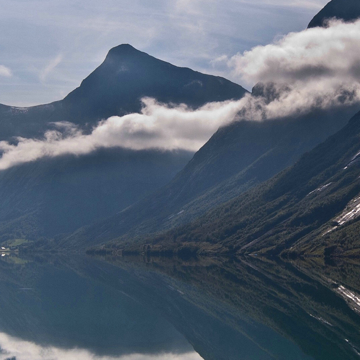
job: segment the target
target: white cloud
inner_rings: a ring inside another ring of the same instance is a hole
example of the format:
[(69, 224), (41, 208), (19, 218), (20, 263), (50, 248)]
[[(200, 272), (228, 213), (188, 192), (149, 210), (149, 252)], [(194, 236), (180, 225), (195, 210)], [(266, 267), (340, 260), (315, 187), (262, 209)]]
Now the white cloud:
[(283, 82), (290, 83), (296, 81), (307, 82), (311, 80), (320, 81), (324, 79), (335, 78), (344, 82), (353, 82), (360, 79), (360, 55), (359, 51), (360, 35), (360, 21), (350, 24), (339, 21), (332, 21), (327, 28), (315, 28), (296, 33), (291, 33), (272, 44), (256, 47), (251, 50), (235, 56), (230, 60), (230, 64), (235, 68), (235, 72), (245, 81), (255, 83), (261, 81)]
[(98, 356), (85, 349), (62, 349), (50, 346), (48, 347), (44, 347), (31, 342), (21, 340), (10, 336), (4, 333), (0, 333), (0, 360), (6, 360), (14, 357), (17, 360), (61, 360), (65, 359), (70, 360), (200, 360), (202, 359), (198, 354), (194, 352), (179, 354), (166, 353), (153, 355), (139, 354), (132, 354), (115, 357), (111, 356)]
[(0, 65), (0, 76), (6, 77), (10, 77), (12, 76), (12, 72), (9, 68), (4, 66), (5, 65)]
[(121, 117), (112, 117), (102, 122), (88, 135), (84, 134), (73, 125), (61, 124), (61, 128), (57, 131), (47, 131), (43, 140), (19, 138), (16, 145), (4, 141), (0, 142), (0, 151), (3, 155), (0, 159), (0, 171), (15, 165), (33, 161), (46, 157), (54, 157), (68, 154), (79, 155), (90, 153), (98, 148), (121, 147), (137, 150), (155, 148), (170, 150), (177, 149), (198, 150), (211, 136), (219, 127), (234, 120), (238, 112), (245, 105), (242, 101), (234, 102), (210, 103), (194, 111), (184, 105), (175, 107), (159, 104), (154, 99), (143, 99), (144, 105), (141, 114), (131, 114)]
[[(141, 114), (131, 114), (121, 117), (112, 117), (103, 121), (89, 134), (84, 134), (73, 125), (63, 124), (58, 131), (48, 131), (43, 139), (29, 139), (19, 138), (17, 144), (11, 144), (5, 141), (0, 142), (0, 150), (2, 154), (0, 161), (0, 171), (18, 164), (34, 161), (46, 157), (54, 157), (67, 154), (80, 155), (89, 153), (99, 148), (122, 147), (137, 150), (156, 148), (168, 150), (181, 149), (196, 151), (205, 143), (218, 128), (238, 119), (255, 121), (301, 115), (315, 109), (328, 109), (333, 107), (360, 104), (360, 55), (357, 46), (360, 42), (360, 21), (352, 24), (344, 24), (338, 21), (331, 23), (330, 27), (325, 29), (319, 28), (293, 33), (270, 45), (256, 47), (252, 50), (232, 58), (228, 61), (238, 76), (250, 82), (264, 81), (257, 88), (256, 96), (246, 95), (242, 100), (217, 103), (210, 103), (196, 110), (190, 109), (184, 105), (178, 106), (159, 104), (153, 99), (143, 99), (143, 108)], [(218, 61), (226, 60), (225, 56)]]
[(215, 66), (220, 63), (220, 64), (225, 63), (227, 63), (229, 61), (229, 57), (226, 55), (222, 55), (218, 57), (213, 60), (210, 61), (210, 64), (214, 66)]
[(231, 58), (228, 63), (238, 77), (251, 86), (259, 82), (267, 84), (266, 89), (271, 92), (272, 100), (269, 104), (261, 105), (266, 118), (286, 116), (296, 112), (303, 112), (313, 108), (326, 108), (343, 104), (348, 105), (358, 102), (360, 97), (360, 53), (358, 49), (360, 41), (360, 21), (350, 24), (346, 24), (340, 21), (331, 21), (328, 28), (315, 28), (296, 33), (292, 33), (271, 44), (264, 46), (258, 46), (249, 51), (237, 55)]
[(60, 54), (55, 57), (55, 58), (51, 60), (45, 68), (40, 72), (40, 76), (39, 77), (42, 82), (43, 82), (47, 79), (48, 75), (52, 73), (55, 69), (62, 61), (63, 60), (63, 56)]

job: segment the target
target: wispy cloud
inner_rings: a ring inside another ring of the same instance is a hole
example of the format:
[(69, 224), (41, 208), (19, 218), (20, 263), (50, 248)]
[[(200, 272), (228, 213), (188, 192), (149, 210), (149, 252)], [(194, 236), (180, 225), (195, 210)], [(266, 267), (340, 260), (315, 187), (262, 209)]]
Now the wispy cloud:
[[(290, 7), (296, 7), (306, 9), (318, 10), (322, 8), (326, 3), (326, 0), (294, 0), (263, 0), (259, 1), (259, 3), (264, 5), (281, 7), (279, 6)], [(251, 3), (251, 0), (241, 0), (241, 2), (246, 3)]]
[(0, 65), (0, 76), (7, 77), (11, 77), (12, 75), (12, 71), (7, 67), (3, 65)]
[(39, 77), (42, 82), (46, 81), (47, 78), (63, 60), (63, 55), (59, 54), (47, 64), (47, 66), (40, 72), (40, 76)]

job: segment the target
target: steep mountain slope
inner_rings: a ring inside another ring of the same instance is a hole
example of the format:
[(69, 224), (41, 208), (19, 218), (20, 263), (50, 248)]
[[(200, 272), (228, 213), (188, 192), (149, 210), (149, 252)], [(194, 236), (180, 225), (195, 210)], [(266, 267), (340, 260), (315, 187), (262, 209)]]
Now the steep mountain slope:
[[(359, 219), (360, 169), (358, 160), (360, 147), (360, 112), (349, 123), (346, 127), (310, 152), (304, 155), (296, 164), (265, 183), (212, 211), (191, 224), (147, 240), (149, 244), (147, 251), (152, 252), (176, 251), (207, 252), (243, 253), (264, 252), (277, 255), (286, 252), (292, 254), (302, 254), (360, 256), (360, 240), (355, 231), (359, 229)], [(124, 247), (131, 250), (144, 249), (131, 243)]]
[(352, 21), (360, 18), (360, 2), (357, 0), (332, 0), (315, 16), (309, 24), (308, 28), (319, 27), (324, 26), (326, 20), (333, 18), (340, 19), (347, 21)]
[(124, 235), (131, 239), (138, 236), (143, 236), (149, 233), (161, 231), (193, 220), (212, 208), (233, 198), (253, 186), (270, 178), (288, 166), (292, 165), (304, 152), (308, 151), (344, 125), (354, 109), (338, 109), (338, 111), (316, 112), (304, 117), (260, 122), (237, 122), (219, 130), (170, 184), (147, 198), (113, 217), (76, 232), (72, 236), (61, 241), (61, 246), (76, 247), (84, 247), (105, 242)]
[[(79, 157), (66, 156), (17, 166), (5, 171), (0, 171), (0, 192), (2, 201), (0, 207), (0, 239), (4, 241), (19, 238), (30, 240), (41, 237), (52, 237), (57, 234), (71, 232), (82, 226), (114, 214), (168, 183), (189, 161), (192, 153), (181, 151), (135, 151), (120, 149), (110, 149)], [(0, 139), (9, 139), (13, 136), (41, 137), (54, 121), (71, 121), (85, 130), (90, 129), (101, 119), (114, 115), (120, 115), (141, 110), (141, 98), (145, 96), (154, 98), (165, 103), (184, 103), (194, 108), (209, 102), (241, 98), (247, 92), (242, 87), (223, 78), (202, 74), (186, 68), (180, 68), (157, 59), (135, 49), (129, 45), (121, 45), (110, 50), (104, 62), (82, 82), (81, 86), (72, 92), (64, 99), (55, 103), (28, 108), (17, 108), (0, 105)]]
[(47, 159), (19, 166), (0, 172), (0, 242), (15, 239), (21, 239), (34, 240), (40, 237), (51, 237), (57, 234), (73, 232), (78, 228), (97, 220), (113, 215), (169, 182), (186, 164), (190, 159), (193, 153), (183, 151), (165, 152), (156, 150), (146, 151), (134, 151), (123, 149), (104, 149), (82, 157), (66, 156), (54, 159)]
[[(181, 173), (167, 186), (135, 205), (87, 228), (81, 229), (69, 237), (65, 237), (56, 244), (61, 248), (66, 247), (84, 248), (126, 235), (130, 239), (147, 234), (166, 230), (193, 220), (207, 211), (237, 196), (246, 190), (270, 178), (296, 161), (304, 152), (308, 151), (344, 126), (348, 120), (358, 109), (354, 107), (327, 111), (315, 111), (305, 116), (299, 116), (289, 119), (273, 120), (260, 123), (243, 121), (235, 123), (219, 130), (212, 138), (194, 157)], [(241, 97), (245, 93), (244, 89), (223, 79), (196, 73), (188, 69), (177, 68), (137, 51), (129, 45), (123, 45), (111, 50), (103, 64), (88, 77), (81, 85), (61, 102), (48, 106), (45, 110), (53, 114), (52, 121), (67, 120), (73, 121), (87, 128), (101, 117), (133, 111), (139, 111), (141, 96), (151, 96), (162, 102), (183, 102), (195, 107), (209, 101)], [(37, 109), (26, 110), (10, 109), (20, 117)], [(0, 236), (8, 236), (8, 223), (4, 223), (4, 227), (0, 228)], [(133, 202), (141, 198), (134, 197)], [(121, 205), (118, 210), (126, 207)]]
[[(268, 179), (297, 161), (302, 154), (311, 149), (344, 126), (350, 117), (358, 111), (358, 106), (353, 108), (332, 110), (326, 112), (316, 111), (305, 116), (260, 123), (246, 122), (235, 123), (218, 131), (210, 140), (195, 156), (182, 172), (167, 186), (155, 194), (115, 216), (86, 229), (82, 229), (60, 244), (68, 246), (82, 246), (97, 244), (119, 237), (124, 237), (133, 241), (138, 237), (165, 230), (190, 222), (207, 211), (235, 197), (252, 187)], [(357, 18), (360, 14), (358, 1), (345, 0), (341, 1), (333, 0), (315, 17), (309, 27), (316, 26), (317, 22), (322, 24), (325, 18), (334, 17), (348, 21)], [(256, 87), (252, 95), (261, 96), (261, 87)]]
[(46, 128), (51, 122), (67, 121), (80, 125), (85, 128), (91, 128), (100, 120), (112, 116), (141, 111), (141, 97), (152, 97), (163, 103), (184, 103), (192, 107), (197, 107), (212, 101), (222, 101), (232, 99), (239, 99), (247, 92), (244, 88), (223, 78), (203, 74), (187, 68), (180, 68), (163, 61), (159, 60), (128, 45), (121, 45), (110, 50), (104, 62), (82, 82), (80, 86), (62, 100), (50, 104), (27, 108), (16, 108), (0, 104), (0, 140), (7, 139), (12, 136), (35, 137), (42, 136)]

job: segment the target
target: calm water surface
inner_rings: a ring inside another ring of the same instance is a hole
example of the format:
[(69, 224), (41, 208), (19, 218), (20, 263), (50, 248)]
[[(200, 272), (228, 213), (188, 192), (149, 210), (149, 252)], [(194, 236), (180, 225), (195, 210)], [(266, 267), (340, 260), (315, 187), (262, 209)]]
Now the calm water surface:
[(255, 259), (234, 261), (209, 259), (185, 261), (173, 259), (106, 259), (107, 261), (84, 257), (53, 257), (21, 258), (5, 255), (0, 262), (0, 360), (116, 360), (148, 360), (247, 359), (251, 360), (274, 359), (312, 359), (331, 360), (360, 359), (360, 267), (357, 263), (324, 264), (319, 261), (286, 263)]

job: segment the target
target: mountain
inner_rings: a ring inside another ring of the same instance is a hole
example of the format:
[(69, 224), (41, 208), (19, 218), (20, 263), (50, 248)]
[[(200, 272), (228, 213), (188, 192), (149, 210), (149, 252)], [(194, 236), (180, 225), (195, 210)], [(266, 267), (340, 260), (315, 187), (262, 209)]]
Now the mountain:
[(166, 186), (138, 203), (109, 218), (77, 231), (72, 236), (61, 239), (59, 246), (83, 248), (124, 236), (131, 242), (155, 232), (167, 230), (192, 221), (211, 209), (236, 197), (245, 191), (269, 179), (298, 160), (303, 153), (310, 150), (345, 125), (355, 108), (341, 109), (327, 111), (316, 111), (308, 115), (290, 119), (272, 120), (261, 122), (240, 121), (220, 129), (194, 156), (187, 166)]
[(129, 45), (121, 45), (110, 50), (103, 64), (98, 68), (83, 81), (80, 87), (71, 92), (63, 101), (66, 111), (78, 120), (87, 122), (91, 119), (97, 119), (117, 115), (122, 115), (132, 112), (139, 112), (141, 108), (141, 97), (151, 97), (160, 102), (178, 104), (183, 103), (195, 108), (214, 101), (223, 101), (231, 99), (241, 99), (247, 91), (240, 86), (220, 77), (203, 74), (190, 69), (177, 67), (141, 52)]
[(343, 20), (347, 22), (356, 20), (356, 19), (360, 18), (360, 2), (357, 0), (332, 0), (312, 19), (307, 28), (321, 27), (325, 25), (326, 20), (334, 18)]
[(32, 137), (41, 137), (50, 123), (64, 121), (75, 123), (85, 129), (90, 129), (100, 120), (117, 115), (121, 116), (130, 113), (139, 112), (141, 108), (141, 97), (151, 97), (161, 102), (178, 104), (183, 103), (191, 107), (198, 107), (212, 101), (221, 101), (233, 99), (240, 99), (247, 91), (239, 85), (220, 77), (202, 74), (187, 68), (181, 68), (155, 58), (128, 45), (121, 45), (110, 50), (104, 62), (82, 82), (80, 86), (63, 99), (49, 104), (26, 108), (19, 108), (0, 105), (0, 140), (8, 139), (13, 136)]
[(0, 196), (2, 200), (0, 207), (0, 242), (17, 239), (36, 240), (42, 237), (50, 238), (58, 234), (70, 233), (81, 227), (112, 215), (120, 211), (169, 182), (188, 162), (193, 154), (185, 151), (162, 151), (158, 150), (140, 151), (135, 151), (124, 149), (101, 149), (93, 153), (79, 157), (69, 155), (57, 158), (41, 160), (18, 166), (0, 172)]
[(204, 216), (190, 224), (144, 240), (137, 244), (130, 243), (126, 245), (113, 242), (108, 248), (124, 248), (129, 251), (144, 251), (143, 244), (148, 244), (146, 251), (150, 253), (166, 252), (215, 253), (239, 254), (248, 253), (264, 253), (274, 255), (312, 255), (329, 257), (336, 256), (360, 256), (360, 243), (358, 235), (360, 228), (360, 196), (360, 168), (359, 164), (360, 138), (360, 112), (350, 120), (347, 126), (311, 151), (303, 155), (297, 163), (263, 184), (241, 195), (235, 199), (209, 212)]
[[(293, 165), (305, 152), (309, 151), (345, 126), (349, 119), (359, 110), (358, 105), (350, 108), (331, 109), (327, 111), (313, 111), (309, 114), (278, 120), (271, 120), (259, 123), (243, 121), (234, 123), (218, 131), (203, 148), (199, 150), (191, 161), (170, 184), (137, 204), (106, 220), (80, 230), (60, 242), (61, 246), (74, 247), (100, 244), (110, 240), (119, 239), (130, 243), (150, 234), (166, 231), (188, 223), (214, 208), (235, 198), (245, 191), (269, 179), (289, 166)], [(333, 0), (315, 17), (310, 27), (318, 21), (334, 16), (348, 20), (347, 14), (357, 17), (356, 9), (359, 5), (359, 1), (339, 1)], [(266, 89), (259, 83), (253, 90), (253, 96), (266, 96)]]
[[(75, 231), (78, 228), (114, 214), (125, 208), (168, 183), (189, 161), (193, 153), (185, 151), (166, 151), (152, 150), (136, 151), (119, 149), (99, 150), (85, 156), (66, 156), (41, 160), (17, 166), (0, 172), (0, 190), (2, 202), (0, 206), (0, 241), (21, 239), (32, 240)], [(184, 103), (191, 107), (197, 107), (209, 102), (241, 98), (247, 92), (242, 87), (223, 78), (202, 74), (186, 68), (180, 68), (157, 59), (135, 49), (129, 45), (121, 45), (110, 50), (104, 62), (83, 81), (81, 85), (61, 101), (29, 108), (17, 108), (0, 105), (0, 139), (10, 140), (14, 136), (32, 137), (41, 138), (46, 130), (52, 127), (52, 123), (66, 120), (74, 123), (85, 131), (91, 129), (99, 120), (114, 115), (123, 115), (127, 113), (141, 111), (141, 97), (153, 97), (162, 102), (178, 104)]]

